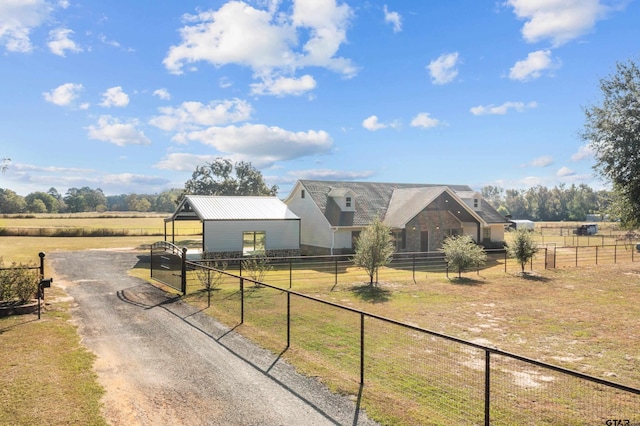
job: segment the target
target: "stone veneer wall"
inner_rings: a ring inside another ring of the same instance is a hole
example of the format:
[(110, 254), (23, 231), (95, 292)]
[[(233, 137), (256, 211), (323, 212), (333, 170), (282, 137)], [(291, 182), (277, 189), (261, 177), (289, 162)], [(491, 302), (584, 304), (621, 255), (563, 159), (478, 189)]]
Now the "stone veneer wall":
[[(463, 231), (462, 225), (457, 219), (447, 212), (431, 210), (423, 210), (413, 219), (406, 224), (406, 251), (420, 251), (420, 235), (421, 231), (429, 231), (429, 251), (435, 251), (442, 247), (442, 243), (446, 235), (444, 230), (453, 229), (457, 230), (460, 235)], [(414, 225), (416, 229), (413, 230)]]

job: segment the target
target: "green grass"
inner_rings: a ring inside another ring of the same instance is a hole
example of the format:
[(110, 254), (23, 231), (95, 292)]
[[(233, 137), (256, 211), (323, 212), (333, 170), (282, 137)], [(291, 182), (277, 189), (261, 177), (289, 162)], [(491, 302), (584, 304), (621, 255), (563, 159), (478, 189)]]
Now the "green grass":
[[(97, 382), (97, 377), (93, 370), (94, 355), (81, 345), (77, 330), (70, 322), (69, 306), (65, 303), (54, 303), (44, 311), (40, 320), (33, 314), (0, 318), (0, 424), (7, 425), (68, 425), (72, 424), (93, 425), (106, 425), (100, 412), (101, 406), (100, 399), (104, 392)], [(59, 290), (53, 289), (47, 293), (48, 298), (54, 298), (61, 295)]]

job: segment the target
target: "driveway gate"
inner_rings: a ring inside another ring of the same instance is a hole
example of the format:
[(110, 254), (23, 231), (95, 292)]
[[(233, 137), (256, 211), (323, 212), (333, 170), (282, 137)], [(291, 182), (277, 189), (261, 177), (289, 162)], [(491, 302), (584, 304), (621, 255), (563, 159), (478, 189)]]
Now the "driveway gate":
[(151, 247), (151, 277), (185, 294), (186, 292), (186, 248), (180, 248), (173, 244), (165, 241), (155, 242)]

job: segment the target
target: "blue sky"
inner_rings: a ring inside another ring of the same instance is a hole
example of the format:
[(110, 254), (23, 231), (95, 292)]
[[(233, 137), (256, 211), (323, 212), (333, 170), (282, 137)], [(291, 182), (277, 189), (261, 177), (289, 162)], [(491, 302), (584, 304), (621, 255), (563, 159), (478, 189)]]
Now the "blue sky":
[(296, 179), (314, 179), (451, 184), (466, 184), (478, 190), (487, 184), (509, 189), (584, 183), (599, 189), (604, 183), (593, 175), (593, 154), (578, 135), (584, 124), (583, 108), (600, 101), (599, 80), (615, 72), (615, 62), (640, 59), (640, 6), (637, 0), (376, 1), (356, 0), (135, 1), (127, 0), (0, 0), (0, 157), (11, 158), (10, 168), (0, 177), (0, 188), (9, 188), (22, 195), (55, 187), (62, 195), (71, 187), (101, 188), (106, 194), (157, 193), (169, 188), (182, 188), (197, 166), (218, 157), (250, 161), (285, 198)]

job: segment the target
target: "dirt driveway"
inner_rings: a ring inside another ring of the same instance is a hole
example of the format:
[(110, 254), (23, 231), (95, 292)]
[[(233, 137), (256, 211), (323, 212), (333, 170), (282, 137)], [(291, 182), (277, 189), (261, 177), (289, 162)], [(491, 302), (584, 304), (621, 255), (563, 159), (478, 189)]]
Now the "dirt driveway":
[(114, 425), (374, 425), (364, 413), (357, 411), (353, 400), (332, 394), (317, 381), (297, 375), (292, 368), (272, 354), (257, 347), (180, 300), (141, 280), (126, 274), (146, 253), (131, 251), (88, 250), (81, 252), (56, 252), (49, 255), (57, 280), (75, 300), (73, 315), (78, 324), (83, 343), (98, 356), (95, 366), (101, 384), (105, 387), (104, 416)]

